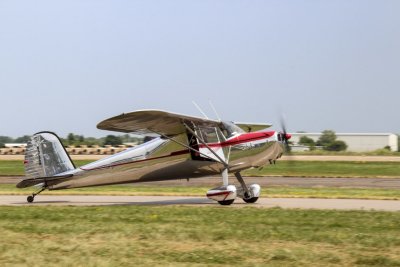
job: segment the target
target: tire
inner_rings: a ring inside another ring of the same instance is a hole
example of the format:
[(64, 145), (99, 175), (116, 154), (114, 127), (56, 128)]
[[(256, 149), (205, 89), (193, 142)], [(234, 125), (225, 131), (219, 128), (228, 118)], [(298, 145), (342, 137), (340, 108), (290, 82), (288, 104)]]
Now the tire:
[(32, 203), (34, 199), (34, 197), (32, 196), (28, 196), (27, 198), (27, 202)]
[(217, 202), (221, 205), (231, 205), (234, 201), (234, 199), (230, 200), (219, 201)]
[(244, 199), (246, 198), (242, 199), (247, 203), (253, 203), (257, 202), (258, 198), (259, 197), (251, 197), (253, 198)]

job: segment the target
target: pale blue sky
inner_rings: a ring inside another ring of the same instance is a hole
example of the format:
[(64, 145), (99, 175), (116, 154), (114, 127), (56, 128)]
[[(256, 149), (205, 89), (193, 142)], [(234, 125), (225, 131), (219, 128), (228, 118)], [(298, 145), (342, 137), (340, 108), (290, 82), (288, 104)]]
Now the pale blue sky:
[(319, 131), (332, 128), (338, 132), (400, 132), (398, 109), (400, 94), (400, 1), (345, 0), (341, 1), (232, 1), (186, 1), (133, 1), (129, 0), (37, 1), (0, 0), (0, 135), (18, 136), (44, 130), (51, 130), (63, 136), (70, 132), (92, 136), (102, 136), (107, 133), (96, 129), (96, 124), (105, 118), (138, 109), (162, 109), (193, 115), (200, 115), (190, 101), (195, 100), (212, 116), (207, 103), (210, 98), (224, 120), (272, 122), (278, 130), (279, 109), (284, 111), (290, 131)]

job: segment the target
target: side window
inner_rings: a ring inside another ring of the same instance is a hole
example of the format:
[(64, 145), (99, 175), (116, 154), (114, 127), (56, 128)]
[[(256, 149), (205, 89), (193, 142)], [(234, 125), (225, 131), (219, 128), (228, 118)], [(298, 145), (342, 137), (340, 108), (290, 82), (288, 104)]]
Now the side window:
[(203, 139), (206, 143), (215, 143), (220, 142), (220, 141), (218, 137), (217, 131), (215, 127), (201, 127), (199, 129), (201, 133), (202, 134), (199, 134)]
[(244, 133), (244, 131), (242, 129), (231, 122), (223, 122), (224, 129), (223, 134), (224, 132), (225, 137), (229, 139), (230, 138), (237, 135), (238, 134)]

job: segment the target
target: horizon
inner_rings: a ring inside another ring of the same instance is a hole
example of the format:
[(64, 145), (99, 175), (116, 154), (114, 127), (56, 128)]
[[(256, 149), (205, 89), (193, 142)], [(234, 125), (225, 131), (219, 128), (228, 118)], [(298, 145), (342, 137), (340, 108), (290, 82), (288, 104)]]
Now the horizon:
[[(86, 136), (82, 134), (72, 133), (77, 136), (82, 136), (86, 139), (87, 138), (91, 138), (100, 139), (104, 138), (108, 135), (113, 135), (119, 137), (123, 136), (127, 134), (131, 137), (134, 138), (142, 139), (147, 136), (146, 135), (142, 135), (130, 133), (110, 132), (109, 133), (103, 136), (97, 136), (99, 137), (91, 136)], [(400, 133), (386, 132), (358, 132), (360, 133), (354, 132), (337, 132), (333, 130), (335, 134), (340, 135), (352, 134), (359, 135), (384, 135), (393, 134), (399, 136), (400, 136)], [(320, 134), (323, 132), (311, 132), (298, 131), (294, 132), (287, 132), (290, 134)], [(28, 134), (23, 135), (19, 136), (8, 136), (0, 134), (0, 137), (8, 137), (14, 139), (20, 138), (26, 136), (32, 136), (33, 134), (30, 135)], [(63, 136), (57, 136), (62, 139), (67, 139), (69, 134), (72, 134), (68, 133), (67, 135)], [(331, 130), (333, 129), (324, 129), (327, 130)], [(270, 130), (273, 131), (275, 130)]]

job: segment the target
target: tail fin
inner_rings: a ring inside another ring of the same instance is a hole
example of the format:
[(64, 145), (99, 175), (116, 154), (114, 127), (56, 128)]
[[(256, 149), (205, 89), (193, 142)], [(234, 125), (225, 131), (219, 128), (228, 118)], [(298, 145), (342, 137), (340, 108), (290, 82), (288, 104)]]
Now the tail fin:
[(64, 172), (75, 169), (75, 167), (57, 135), (51, 132), (40, 132), (33, 135), (27, 145), (24, 164), (25, 166), (25, 173), (27, 178), (51, 177)]

